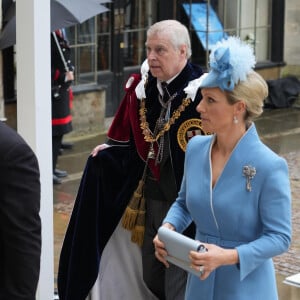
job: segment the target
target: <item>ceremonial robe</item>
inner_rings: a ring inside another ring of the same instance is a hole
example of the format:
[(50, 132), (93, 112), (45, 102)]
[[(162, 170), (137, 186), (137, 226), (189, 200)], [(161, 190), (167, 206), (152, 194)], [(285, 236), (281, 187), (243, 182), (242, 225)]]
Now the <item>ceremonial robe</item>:
[[(141, 128), (139, 115), (140, 101), (136, 96), (135, 89), (140, 80), (140, 74), (132, 74), (126, 86), (126, 93), (119, 107), (108, 133), (109, 143), (112, 147), (99, 152), (95, 158), (89, 157), (83, 174), (70, 221), (63, 244), (60, 257), (58, 275), (58, 289), (60, 300), (84, 300), (93, 286), (97, 278), (101, 261), (101, 256), (104, 248), (117, 226), (129, 200), (141, 177), (150, 145), (146, 142)], [(198, 97), (188, 105), (168, 131), (170, 142), (170, 152), (178, 192), (182, 178), (185, 150), (183, 142), (179, 143), (179, 137), (184, 138), (188, 131), (192, 129), (193, 120), (200, 120), (196, 107), (200, 99)], [(169, 92), (176, 95), (171, 106), (171, 115), (181, 104), (186, 95), (183, 89), (187, 86), (188, 82), (199, 77), (202, 73), (201, 68), (188, 62), (184, 69), (169, 85)], [(146, 88), (146, 98), (147, 120), (152, 131), (161, 109), (158, 99), (157, 79), (150, 74)], [(150, 168), (154, 178), (160, 179), (160, 169), (151, 161)], [(183, 128), (179, 128), (183, 124), (187, 125)]]

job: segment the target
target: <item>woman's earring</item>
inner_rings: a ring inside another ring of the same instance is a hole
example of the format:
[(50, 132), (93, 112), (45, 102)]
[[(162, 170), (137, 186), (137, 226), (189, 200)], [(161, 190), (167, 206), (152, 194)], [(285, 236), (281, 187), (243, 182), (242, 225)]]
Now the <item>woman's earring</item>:
[(234, 124), (238, 124), (238, 120), (236, 116), (233, 117), (233, 122)]

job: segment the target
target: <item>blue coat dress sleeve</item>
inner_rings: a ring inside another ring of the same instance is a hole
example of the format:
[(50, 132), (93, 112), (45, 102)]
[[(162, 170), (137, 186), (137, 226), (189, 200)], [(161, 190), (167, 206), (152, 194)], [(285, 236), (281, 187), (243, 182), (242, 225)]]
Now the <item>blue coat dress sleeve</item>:
[(285, 160), (270, 152), (260, 158), (260, 163), (264, 168), (261, 180), (258, 207), (259, 221), (261, 230), (261, 235), (256, 239), (246, 244), (243, 244), (237, 247), (240, 263), (240, 275), (242, 280), (250, 273), (267, 259), (278, 255), (286, 251), (289, 246), (291, 238), (291, 200), (290, 185), (289, 181), (288, 168)]

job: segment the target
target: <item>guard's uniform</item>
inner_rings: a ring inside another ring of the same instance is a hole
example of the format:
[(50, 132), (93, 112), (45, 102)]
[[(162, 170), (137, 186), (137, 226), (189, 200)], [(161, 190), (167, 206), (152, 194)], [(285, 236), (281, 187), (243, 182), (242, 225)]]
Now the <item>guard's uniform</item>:
[[(56, 31), (55, 33), (61, 52), (61, 54), (52, 34), (51, 35), (51, 80), (52, 78), (51, 86), (52, 92), (51, 96), (52, 114), (52, 131), (53, 153), (53, 169), (55, 169), (57, 158), (62, 141), (63, 135), (72, 131), (72, 122), (71, 107), (72, 95), (70, 87), (72, 81), (65, 81), (66, 66), (64, 64), (65, 62), (70, 72), (71, 71), (75, 70), (70, 60), (70, 48), (60, 31)], [(60, 55), (62, 54), (64, 58)]]

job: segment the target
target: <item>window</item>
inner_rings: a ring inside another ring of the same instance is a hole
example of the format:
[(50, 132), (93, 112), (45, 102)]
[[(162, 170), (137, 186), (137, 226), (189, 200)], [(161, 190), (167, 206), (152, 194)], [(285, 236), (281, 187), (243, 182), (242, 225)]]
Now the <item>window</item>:
[(110, 17), (111, 13), (108, 12), (100, 15), (96, 18), (97, 22), (96, 27), (97, 41), (97, 45), (98, 53), (96, 50), (97, 56), (98, 54), (97, 65), (97, 70), (94, 71), (102, 70), (106, 71), (110, 69), (111, 63), (111, 26)]
[(72, 57), (75, 67), (75, 85), (97, 84), (98, 72), (113, 72), (118, 75), (124, 67), (139, 67), (145, 58), (145, 47), (146, 33), (148, 26), (152, 24), (152, 14), (154, 1), (140, 0), (122, 1), (106, 4), (110, 11), (106, 12), (79, 25), (66, 29), (67, 34), (72, 50)]
[[(186, 1), (182, 4), (185, 16), (185, 21), (191, 32), (193, 55), (193, 60), (206, 66), (208, 62), (209, 52), (212, 40), (216, 41), (213, 35), (219, 39), (228, 35), (236, 35), (251, 44), (254, 48), (257, 61), (264, 62), (271, 61), (271, 46), (272, 0), (218, 0), (207, 1)], [(206, 45), (203, 37), (199, 40), (202, 33), (206, 38)], [(201, 5), (201, 14), (198, 10)]]
[(237, 35), (241, 37), (241, 39), (249, 42), (253, 46), (257, 61), (270, 61), (271, 59), (270, 55), (271, 23), (271, 0), (224, 0), (219, 2), (219, 7), (218, 12), (224, 23), (225, 31), (230, 35)]
[(149, 25), (152, 25), (147, 23), (150, 21), (148, 16), (150, 16), (152, 11), (151, 6), (152, 1), (142, 0), (137, 0), (133, 1), (128, 1), (128, 4), (125, 8), (125, 13), (124, 40), (124, 65), (128, 67), (131, 66), (137, 66), (141, 64), (145, 58), (146, 55), (145, 50), (146, 31)]
[(111, 63), (110, 47), (111, 45), (111, 28), (109, 18), (110, 12), (105, 12), (81, 24), (66, 29), (67, 36), (72, 50), (72, 61), (75, 66), (75, 85), (95, 84), (97, 81), (97, 70), (109, 70)]

